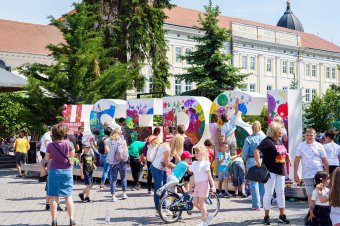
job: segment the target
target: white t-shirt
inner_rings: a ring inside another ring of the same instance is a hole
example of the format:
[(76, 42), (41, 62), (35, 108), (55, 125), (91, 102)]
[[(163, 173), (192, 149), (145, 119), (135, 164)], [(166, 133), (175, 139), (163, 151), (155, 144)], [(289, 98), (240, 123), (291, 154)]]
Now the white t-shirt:
[(327, 156), (324, 148), (323, 145), (315, 141), (311, 144), (307, 144), (307, 142), (306, 141), (299, 144), (296, 152), (296, 156), (300, 156), (301, 157), (302, 167), (302, 177), (305, 179), (310, 178), (314, 178), (315, 174), (319, 171), (323, 171), (323, 163), (322, 158)]
[(333, 225), (340, 223), (340, 207), (335, 207), (331, 206), (331, 210), (330, 217)]
[(46, 153), (46, 146), (48, 146), (44, 144), (47, 142), (47, 144), (51, 142), (52, 142), (52, 140), (51, 136), (49, 132), (46, 132), (42, 137), (40, 141), (41, 145), (40, 148), (40, 152)]
[(340, 146), (334, 142), (330, 142), (323, 145), (325, 149), (328, 159), (329, 165), (334, 166), (339, 166), (340, 147)]
[[(219, 139), (217, 130), (218, 131), (219, 129), (219, 125), (216, 123), (210, 123), (209, 126), (210, 131), (211, 139), (213, 139), (213, 141), (218, 141)], [(216, 136), (217, 134), (217, 138)]]
[[(317, 194), (317, 190), (315, 188), (312, 193), (312, 195), (311, 199), (314, 200), (316, 205), (325, 206), (329, 206), (329, 202), (328, 201), (324, 203), (322, 203), (319, 199)], [(326, 186), (321, 192), (322, 196), (329, 198), (329, 190)]]
[(206, 172), (210, 170), (210, 162), (206, 160), (201, 160), (203, 161), (195, 161), (190, 165), (189, 170), (194, 173), (195, 182), (206, 181), (208, 180), (208, 177)]
[(166, 171), (166, 167), (164, 161), (164, 152), (166, 151), (170, 151), (170, 147), (168, 143), (163, 143), (158, 147), (156, 151), (156, 155), (154, 161), (153, 160), (152, 165), (156, 168), (160, 170)]

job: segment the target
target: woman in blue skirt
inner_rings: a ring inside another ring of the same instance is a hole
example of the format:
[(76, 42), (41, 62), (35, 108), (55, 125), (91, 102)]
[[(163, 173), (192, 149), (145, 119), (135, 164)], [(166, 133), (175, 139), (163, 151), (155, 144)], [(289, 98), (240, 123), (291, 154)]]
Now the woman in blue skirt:
[(48, 144), (46, 152), (45, 160), (51, 160), (50, 165), (48, 172), (48, 176), (47, 195), (51, 197), (50, 202), (50, 208), (52, 219), (52, 226), (57, 226), (57, 206), (61, 197), (65, 197), (66, 204), (68, 213), (70, 218), (70, 226), (75, 225), (74, 216), (74, 206), (72, 197), (73, 179), (72, 167), (70, 158), (74, 155), (71, 147), (68, 141), (63, 139), (66, 133), (65, 127), (61, 125), (55, 125), (52, 129), (52, 136), (53, 142)]

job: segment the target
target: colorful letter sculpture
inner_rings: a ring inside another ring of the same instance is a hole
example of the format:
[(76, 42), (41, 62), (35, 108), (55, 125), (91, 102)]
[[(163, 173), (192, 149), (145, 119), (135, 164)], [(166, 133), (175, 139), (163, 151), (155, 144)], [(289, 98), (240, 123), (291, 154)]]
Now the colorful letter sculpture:
[(84, 126), (84, 129), (88, 131), (90, 130), (89, 123), (90, 114), (92, 107), (92, 105), (84, 105), (80, 104), (76, 105), (67, 105), (66, 107), (64, 103), (62, 115), (63, 114), (64, 117), (64, 121), (60, 123), (68, 127), (70, 133), (77, 131), (79, 126)]
[(108, 126), (112, 128), (119, 127), (119, 126), (115, 121), (115, 119), (122, 117), (126, 118), (126, 101), (118, 99), (103, 99), (98, 101), (94, 104), (90, 114), (90, 128), (92, 133), (95, 130), (101, 131), (106, 126)]
[(211, 105), (211, 101), (204, 97), (177, 96), (172, 97), (163, 97), (163, 124), (164, 130), (172, 132), (178, 125), (183, 124), (186, 129), (185, 134), (192, 139), (194, 144), (203, 144), (205, 139), (210, 138), (209, 123), (209, 110)]
[[(251, 126), (243, 121), (240, 114), (249, 115), (260, 115), (266, 100), (265, 96), (258, 93), (252, 92), (240, 91), (234, 90), (236, 91), (227, 91), (217, 96), (211, 106), (210, 111), (210, 115), (216, 113), (220, 116), (225, 112), (227, 112), (229, 116), (233, 116), (235, 109), (235, 103), (236, 99), (239, 99), (239, 105), (238, 103), (239, 112), (236, 119), (236, 124), (237, 128), (235, 133), (237, 141), (237, 146), (238, 150), (242, 149), (244, 142), (245, 138), (252, 133)], [(220, 120), (219, 122), (220, 126), (222, 123)]]
[[(292, 90), (274, 90), (268, 91), (267, 95), (268, 103), (268, 125), (273, 121), (274, 117), (278, 115), (282, 117), (288, 134), (288, 143), (287, 147), (293, 160), (296, 154), (296, 149), (298, 145), (302, 140), (302, 109), (301, 92), (298, 90)], [(290, 178), (293, 178), (293, 166), (286, 165), (289, 166), (289, 174)]]
[(126, 116), (127, 114), (126, 121), (127, 125), (132, 131), (131, 138), (133, 142), (137, 140), (144, 141), (152, 133), (153, 123), (153, 115), (162, 115), (162, 103), (163, 103), (162, 99), (156, 98), (148, 98), (146, 99), (132, 99), (127, 102), (128, 108), (127, 106)]

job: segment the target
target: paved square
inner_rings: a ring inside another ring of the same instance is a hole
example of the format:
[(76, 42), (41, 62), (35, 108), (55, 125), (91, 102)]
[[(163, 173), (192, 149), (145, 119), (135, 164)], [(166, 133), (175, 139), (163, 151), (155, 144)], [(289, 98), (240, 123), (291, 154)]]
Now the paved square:
[[(79, 181), (74, 183), (75, 219), (78, 225), (104, 225), (105, 210), (110, 209), (111, 222), (110, 225), (160, 225), (164, 224), (160, 219), (155, 217), (155, 212), (153, 204), (153, 198), (146, 195), (146, 190), (136, 191), (128, 191), (128, 200), (120, 200), (115, 203), (111, 201), (110, 197), (109, 187), (103, 190), (98, 190), (99, 185), (95, 183), (92, 195), (93, 203), (83, 203), (79, 201), (78, 193), (84, 188), (83, 182)], [(49, 225), (51, 222), (50, 212), (44, 210), (45, 207), (44, 192), (45, 183), (39, 183), (36, 178), (15, 178), (16, 172), (14, 169), (2, 169), (0, 172), (0, 225)], [(262, 225), (263, 211), (254, 211), (250, 210), (251, 204), (249, 199), (235, 198), (227, 199), (221, 198), (221, 209), (219, 213), (210, 225)], [(303, 218), (307, 210), (307, 202), (286, 202), (287, 207), (286, 214), (291, 221), (292, 225), (303, 225)], [(199, 219), (199, 212), (195, 211), (190, 217), (184, 211), (182, 221), (173, 225), (196, 225)], [(68, 225), (69, 219), (66, 211), (58, 212), (58, 225)], [(278, 208), (274, 207), (271, 211), (272, 225), (278, 225)], [(121, 194), (119, 185), (117, 194), (118, 198)], [(60, 205), (64, 208), (64, 199)]]

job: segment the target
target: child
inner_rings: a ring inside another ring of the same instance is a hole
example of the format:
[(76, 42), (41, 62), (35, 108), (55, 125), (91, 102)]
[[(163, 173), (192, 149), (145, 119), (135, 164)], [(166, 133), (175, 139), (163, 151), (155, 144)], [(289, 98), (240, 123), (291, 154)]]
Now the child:
[(228, 191), (229, 168), (230, 155), (228, 150), (228, 146), (227, 143), (223, 142), (219, 144), (219, 151), (217, 154), (218, 165), (217, 169), (218, 183), (219, 194), (218, 194), (221, 198), (222, 194), (222, 189), (223, 181), (225, 184), (225, 197), (228, 198), (231, 196)]
[(233, 183), (235, 194), (235, 196), (238, 196), (239, 189), (241, 186), (242, 197), (244, 198), (248, 197), (247, 196), (245, 192), (245, 168), (244, 163), (242, 157), (241, 157), (236, 154), (232, 156), (231, 157), (231, 161), (232, 159), (230, 170), (232, 173)]
[(331, 184), (331, 189), (329, 198), (329, 202), (331, 206), (331, 210), (330, 215), (331, 220), (334, 226), (340, 226), (340, 167), (338, 167), (333, 171), (332, 175)]
[(80, 160), (80, 166), (81, 166), (80, 170), (81, 174), (81, 179), (84, 179), (85, 187), (85, 189), (80, 193), (79, 194), (80, 199), (84, 202), (91, 202), (90, 197), (89, 199), (90, 191), (91, 187), (92, 189), (93, 182), (93, 178), (92, 176), (93, 172), (96, 168), (96, 166), (94, 160), (94, 156), (91, 152), (91, 143), (87, 142), (83, 144), (83, 149), (84, 153), (81, 155)]
[(327, 226), (332, 226), (332, 223), (329, 215), (330, 215), (331, 208), (329, 205), (328, 199), (329, 195), (329, 190), (326, 186), (328, 185), (328, 176), (326, 172), (324, 171), (321, 171), (317, 172), (314, 178), (316, 188), (313, 191), (311, 199), (311, 203), (309, 215), (309, 220), (308, 218), (310, 225), (320, 226), (318, 225)]
[(212, 191), (215, 192), (215, 186), (210, 170), (210, 164), (208, 160), (208, 156), (207, 149), (203, 146), (199, 146), (192, 148), (194, 149), (195, 157), (198, 160), (193, 162), (189, 169), (193, 174), (191, 181), (191, 186), (194, 181), (194, 195), (193, 204), (201, 213), (201, 220), (198, 225), (208, 225), (213, 218), (215, 216), (211, 213), (207, 214), (206, 206), (205, 205), (205, 201), (208, 196), (209, 192), (211, 186)]
[[(167, 178), (167, 183), (157, 190), (156, 194), (159, 196), (161, 196), (164, 190), (167, 189), (171, 192), (175, 193), (176, 189), (176, 186), (183, 177), (188, 168), (191, 163), (191, 158), (193, 157), (190, 152), (186, 151), (183, 151), (181, 158), (182, 161), (178, 162), (174, 169), (173, 169), (171, 173)], [(183, 186), (184, 192), (187, 192), (184, 187)]]

